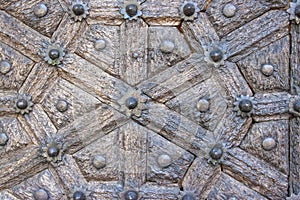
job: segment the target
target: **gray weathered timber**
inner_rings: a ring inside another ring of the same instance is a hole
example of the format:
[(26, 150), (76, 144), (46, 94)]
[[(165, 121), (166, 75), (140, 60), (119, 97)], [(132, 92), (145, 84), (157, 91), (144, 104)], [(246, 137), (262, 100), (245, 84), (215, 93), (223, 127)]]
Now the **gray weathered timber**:
[(50, 199), (57, 200), (79, 199), (96, 200), (245, 200), (253, 199), (268, 200), (297, 199), (300, 195), (299, 161), (300, 157), (299, 135), (300, 99), (299, 40), (300, 2), (283, 0), (259, 0), (255, 1), (239, 0), (77, 0), (1, 0), (0, 6), (0, 200)]

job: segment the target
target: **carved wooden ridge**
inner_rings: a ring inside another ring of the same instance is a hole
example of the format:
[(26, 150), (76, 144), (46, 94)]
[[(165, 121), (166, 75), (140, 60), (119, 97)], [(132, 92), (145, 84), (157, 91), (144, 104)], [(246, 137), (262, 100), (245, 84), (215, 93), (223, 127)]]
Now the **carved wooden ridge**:
[(299, 177), (300, 75), (299, 35), (300, 1), (274, 0), (208, 0), (181, 1), (163, 0), (2, 0), (0, 6), (0, 199), (10, 200), (29, 199), (123, 199), (127, 200), (144, 199), (212, 199), (297, 199), (300, 191)]

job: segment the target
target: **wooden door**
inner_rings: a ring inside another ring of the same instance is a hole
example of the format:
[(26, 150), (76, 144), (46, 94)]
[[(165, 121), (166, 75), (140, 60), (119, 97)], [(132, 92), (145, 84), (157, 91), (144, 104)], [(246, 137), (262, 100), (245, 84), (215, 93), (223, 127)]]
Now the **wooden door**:
[(119, 199), (123, 200), (152, 199), (170, 200), (181, 199), (186, 200), (215, 199), (234, 200), (263, 200), (300, 199), (297, 195), (300, 191), (299, 175), (300, 77), (299, 41), (300, 1), (274, 0), (186, 0), (127, 0), (0, 0), (0, 200), (88, 199), (101, 200)]

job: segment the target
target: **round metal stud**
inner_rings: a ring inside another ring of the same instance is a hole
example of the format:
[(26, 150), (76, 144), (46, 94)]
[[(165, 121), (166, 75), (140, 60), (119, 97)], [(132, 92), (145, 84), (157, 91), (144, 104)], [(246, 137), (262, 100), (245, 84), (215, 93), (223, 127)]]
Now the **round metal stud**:
[(293, 107), (296, 112), (300, 112), (300, 99), (297, 99), (294, 103)]
[(67, 111), (69, 106), (68, 102), (67, 102), (64, 100), (59, 100), (56, 104), (56, 108), (59, 112), (63, 112)]
[(124, 199), (127, 200), (137, 200), (138, 198), (138, 193), (136, 191), (132, 190), (129, 190), (125, 192), (124, 195)]
[(223, 151), (221, 147), (216, 146), (214, 147), (213, 147), (209, 153), (210, 157), (215, 160), (219, 160), (222, 156), (223, 155)]
[(99, 51), (104, 49), (106, 46), (106, 41), (102, 39), (97, 39), (99, 40), (96, 40), (94, 44), (94, 48)]
[(166, 40), (162, 42), (160, 46), (160, 48), (161, 52), (166, 53), (172, 53), (175, 47), (175, 44), (173, 42)]
[(37, 5), (34, 7), (34, 14), (35, 16), (40, 18), (45, 16), (47, 14), (48, 10), (47, 6), (45, 4), (41, 3)]
[(138, 100), (134, 97), (129, 97), (126, 101), (126, 105), (128, 109), (135, 109), (136, 108), (138, 104)]
[(73, 200), (86, 200), (86, 197), (84, 193), (80, 191), (75, 191), (77, 192), (74, 192), (73, 196)]
[(96, 155), (96, 157), (95, 155), (92, 161), (92, 165), (97, 169), (101, 169), (105, 167), (106, 165), (106, 159), (105, 157), (100, 155)]
[(8, 61), (4, 60), (0, 62), (0, 72), (1, 74), (5, 74), (9, 72), (11, 69), (11, 65)]
[(16, 104), (17, 106), (17, 108), (22, 109), (22, 110), (27, 108), (28, 104), (27, 100), (25, 99), (18, 99)]
[(185, 194), (182, 198), (182, 200), (195, 200), (194, 196), (191, 194)]
[(268, 137), (264, 139), (262, 143), (262, 146), (264, 150), (269, 151), (275, 148), (276, 144), (276, 142), (273, 138), (269, 137)]
[(195, 14), (196, 9), (194, 4), (190, 3), (188, 3), (183, 7), (183, 11), (184, 15), (189, 17)]
[(131, 5), (127, 5), (126, 8), (126, 12), (128, 15), (128, 16), (132, 17), (136, 15), (137, 15), (138, 10), (138, 6), (134, 4), (129, 4)]
[(60, 149), (59, 151), (58, 147), (54, 146), (50, 147), (49, 147), (47, 151), (47, 153), (49, 156), (50, 157), (54, 157), (58, 156)]
[(79, 16), (83, 14), (84, 14), (85, 10), (83, 5), (81, 4), (75, 4), (72, 8), (73, 13), (77, 16)]
[(197, 107), (198, 111), (203, 112), (205, 112), (209, 110), (210, 105), (209, 101), (208, 101), (205, 99), (200, 99), (197, 104)]
[(138, 52), (133, 52), (132, 55), (133, 58), (137, 59), (139, 56)]
[(261, 68), (262, 73), (266, 76), (271, 76), (272, 75), (274, 71), (274, 67), (270, 64), (263, 64)]
[(295, 7), (295, 11), (294, 12), (297, 17), (300, 17), (300, 5), (298, 5)]
[(2, 132), (1, 134), (0, 132), (0, 146), (5, 146), (7, 143), (9, 139), (8, 135), (7, 134)]
[(215, 49), (211, 51), (209, 55), (210, 55), (211, 60), (215, 62), (220, 62), (222, 60), (223, 56), (223, 54), (221, 50), (219, 49)]
[(244, 100), (241, 100), (239, 104), (239, 108), (242, 112), (246, 112), (247, 113), (251, 111), (253, 107), (253, 105), (251, 101), (252, 100), (246, 99), (242, 99)]
[(223, 12), (224, 16), (225, 16), (229, 18), (234, 16), (236, 12), (237, 8), (235, 7), (236, 6), (230, 3), (229, 3), (225, 5), (223, 9)]
[(34, 199), (37, 200), (48, 200), (49, 198), (48, 192), (44, 189), (40, 189), (36, 191), (35, 191), (33, 195)]
[(53, 60), (55, 60), (59, 58), (60, 54), (59, 50), (55, 49), (51, 49), (48, 54), (49, 54), (49, 57)]
[(172, 162), (172, 158), (168, 155), (167, 154), (164, 154), (160, 155), (157, 159), (157, 163), (158, 163), (160, 167), (164, 168), (170, 166)]

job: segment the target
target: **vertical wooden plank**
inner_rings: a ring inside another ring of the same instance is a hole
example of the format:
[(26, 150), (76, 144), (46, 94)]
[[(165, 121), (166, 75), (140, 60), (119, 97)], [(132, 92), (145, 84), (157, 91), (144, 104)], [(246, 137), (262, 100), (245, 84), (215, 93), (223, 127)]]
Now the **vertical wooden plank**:
[[(148, 73), (147, 64), (147, 59), (148, 37), (148, 26), (143, 20), (139, 19), (137, 21), (133, 20), (134, 21), (127, 21), (121, 25), (120, 44), (120, 53), (121, 51), (119, 66), (121, 78), (123, 78), (128, 84), (132, 85), (136, 85), (141, 81), (147, 78), (147, 71)], [(139, 56), (135, 56), (136, 53)]]

